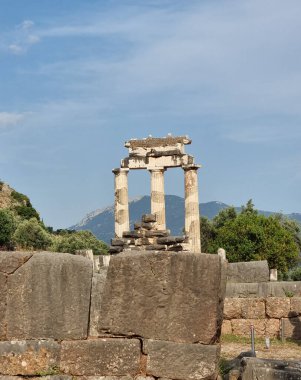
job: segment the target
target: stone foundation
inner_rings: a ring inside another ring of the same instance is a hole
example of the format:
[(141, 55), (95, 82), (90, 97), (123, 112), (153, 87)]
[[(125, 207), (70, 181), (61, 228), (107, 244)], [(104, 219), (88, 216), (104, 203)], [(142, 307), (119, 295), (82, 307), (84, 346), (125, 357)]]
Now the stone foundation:
[(132, 252), (111, 256), (109, 267), (97, 265), (98, 273), (92, 271), (93, 261), (84, 257), (61, 253), (42, 252), (36, 253), (0, 252), (0, 281), (1, 285), (0, 324), (0, 380), (12, 380), (43, 377), (55, 380), (71, 380), (75, 378), (107, 380), (184, 380), (213, 379), (217, 377), (220, 347), (219, 340), (221, 330), (226, 273), (224, 263), (217, 255), (165, 252)]

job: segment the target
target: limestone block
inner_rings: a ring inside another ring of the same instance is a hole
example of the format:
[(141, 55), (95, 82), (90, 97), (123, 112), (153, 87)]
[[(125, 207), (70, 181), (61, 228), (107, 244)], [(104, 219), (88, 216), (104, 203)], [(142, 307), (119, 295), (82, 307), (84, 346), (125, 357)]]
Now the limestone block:
[(10, 274), (14, 272), (29, 259), (32, 255), (32, 253), (24, 252), (16, 252), (18, 251), (10, 252), (0, 251), (0, 272), (8, 274)]
[(0, 272), (0, 340), (6, 339), (6, 316), (7, 304), (6, 306), (7, 300), (6, 302), (7, 294), (7, 276), (4, 274)]
[(278, 379), (285, 380), (299, 380), (301, 377), (300, 361), (275, 360), (273, 359), (262, 359), (251, 357), (243, 358), (242, 363), (241, 380), (274, 380)]
[(290, 298), (290, 316), (296, 316), (301, 315), (301, 297), (294, 297)]
[(242, 283), (265, 282), (269, 281), (269, 269), (267, 261), (263, 260), (264, 261), (255, 261), (245, 262), (229, 263), (227, 271), (227, 282)]
[(216, 255), (185, 253), (181, 254), (168, 252), (142, 252), (138, 253), (130, 252), (125, 254), (112, 257), (102, 298), (98, 329), (99, 333), (119, 334), (131, 336), (141, 336), (145, 338), (167, 340), (190, 343), (197, 342), (208, 344), (217, 340), (219, 336), (222, 322), (222, 313), (225, 275), (224, 266), (220, 258)]
[(271, 318), (273, 319), (268, 319), (266, 322), (266, 336), (271, 337), (279, 337), (280, 331), (280, 321), (279, 319), (275, 319)]
[(232, 325), (230, 320), (224, 320), (222, 326), (222, 330), (221, 334), (223, 335), (232, 334)]
[(87, 337), (92, 273), (92, 262), (85, 258), (65, 253), (44, 252), (36, 254), (9, 277), (8, 282), (7, 317), (7, 333), (8, 339), (40, 339), (44, 338), (65, 339), (78, 339)]
[(268, 317), (273, 318), (277, 318), (288, 317), (290, 312), (290, 298), (286, 297), (268, 297), (266, 300), (266, 313)]
[(42, 341), (32, 341), (29, 340), (25, 341), (20, 341), (0, 342), (0, 373), (7, 375), (37, 375), (40, 373), (46, 373), (52, 371), (59, 366), (59, 361), (60, 348), (59, 344), (52, 340)]
[(99, 273), (95, 273), (92, 279), (92, 291), (91, 296), (90, 317), (89, 332), (89, 336), (98, 336), (97, 327), (99, 322), (99, 318), (100, 314), (99, 313), (101, 306), (101, 300), (104, 287), (106, 279), (107, 272), (107, 268), (103, 267), (103, 268), (99, 270)]
[(246, 298), (255, 297), (263, 298), (270, 297), (285, 297), (288, 295), (296, 297), (301, 297), (301, 281), (291, 282), (280, 282), (242, 283), (232, 283), (228, 282), (226, 288), (226, 297), (242, 297)]
[(250, 326), (253, 324), (255, 331), (255, 335), (258, 336), (265, 336), (266, 328), (266, 320), (262, 319), (232, 319), (231, 324), (232, 322), (232, 331), (234, 335), (245, 336), (250, 336)]
[(294, 317), (290, 318), (283, 318), (284, 336), (288, 338), (296, 339), (297, 340), (301, 340), (301, 317)]
[(103, 376), (110, 375), (117, 376), (138, 374), (140, 362), (140, 341), (137, 339), (124, 339), (113, 338), (109, 339), (104, 339), (77, 341), (62, 341), (61, 364), (60, 368), (63, 372), (69, 374), (76, 376), (92, 376), (99, 375)]
[(242, 318), (242, 305), (245, 300), (246, 299), (240, 298), (225, 298), (224, 305), (224, 319), (233, 319), (233, 318), (237, 319)]
[(166, 377), (172, 379), (188, 379), (192, 380), (196, 379), (215, 378), (214, 376), (217, 376), (217, 365), (219, 357), (220, 347), (216, 345), (188, 344), (170, 342), (158, 340), (148, 340), (143, 343), (143, 349), (147, 355), (147, 374), (157, 377)]
[(255, 298), (247, 298), (245, 299), (241, 299), (242, 301), (241, 310), (242, 318), (249, 319), (260, 319), (265, 318), (265, 302), (263, 299)]

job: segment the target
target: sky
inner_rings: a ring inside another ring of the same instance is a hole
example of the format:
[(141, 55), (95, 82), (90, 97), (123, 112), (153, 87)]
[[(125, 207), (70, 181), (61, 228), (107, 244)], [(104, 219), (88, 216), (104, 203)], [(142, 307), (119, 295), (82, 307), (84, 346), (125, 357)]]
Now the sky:
[[(256, 208), (286, 213), (301, 212), (301, 0), (200, 0), (196, 1), (164, 0), (0, 0), (0, 178), (18, 191), (27, 194), (46, 224), (60, 229), (78, 223), (89, 211), (108, 206), (114, 202), (114, 182), (112, 171), (128, 153), (123, 143), (131, 138), (162, 137), (168, 134), (189, 136), (193, 143), (185, 148), (202, 167), (199, 171), (199, 202), (218, 201), (237, 206), (244, 204), (252, 198)], [(150, 174), (145, 171), (130, 171), (129, 176), (129, 194), (131, 198), (150, 194)], [(167, 170), (165, 177), (166, 194), (184, 195), (184, 176), (181, 168)]]

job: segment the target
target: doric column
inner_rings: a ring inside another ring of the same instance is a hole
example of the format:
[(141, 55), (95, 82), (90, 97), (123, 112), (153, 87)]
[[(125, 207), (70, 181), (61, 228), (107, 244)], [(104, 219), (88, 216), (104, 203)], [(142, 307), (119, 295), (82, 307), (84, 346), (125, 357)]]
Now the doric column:
[(188, 237), (190, 248), (192, 252), (201, 253), (200, 225), (199, 203), (198, 190), (198, 184), (197, 171), (200, 166), (198, 165), (187, 165), (183, 167), (185, 176), (185, 232)]
[(128, 179), (127, 177), (129, 169), (125, 168), (118, 168), (112, 170), (115, 175), (115, 237), (121, 238), (124, 232), (130, 230), (129, 223), (129, 215), (128, 192)]
[(156, 215), (157, 219), (157, 228), (160, 230), (166, 230), (165, 209), (165, 204), (164, 181), (164, 174), (165, 168), (154, 168), (149, 170), (151, 174), (151, 213)]

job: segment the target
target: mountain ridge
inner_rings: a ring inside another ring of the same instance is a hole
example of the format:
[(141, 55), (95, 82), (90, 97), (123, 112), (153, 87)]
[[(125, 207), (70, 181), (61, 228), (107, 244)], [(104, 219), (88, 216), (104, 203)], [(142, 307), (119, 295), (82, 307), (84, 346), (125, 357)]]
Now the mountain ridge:
[[(68, 228), (70, 229), (81, 230), (88, 230), (94, 233), (96, 237), (108, 243), (109, 243), (114, 234), (114, 205), (110, 205), (102, 209), (98, 209), (89, 213), (78, 223)], [(175, 195), (165, 195), (166, 211), (166, 220), (167, 228), (170, 229), (173, 235), (181, 235), (183, 231), (185, 210), (183, 198)], [(129, 202), (130, 224), (132, 230), (134, 222), (139, 221), (142, 215), (150, 212), (150, 196), (146, 196), (138, 197)], [(210, 219), (217, 215), (221, 210), (232, 206), (219, 201), (212, 201), (210, 202), (200, 203), (200, 214)], [(301, 223), (301, 213), (292, 213), (290, 214), (284, 214), (284, 215)], [(277, 214), (277, 212), (258, 210), (259, 213), (268, 216), (273, 214)], [(234, 208), (239, 212), (241, 209), (239, 206)]]

